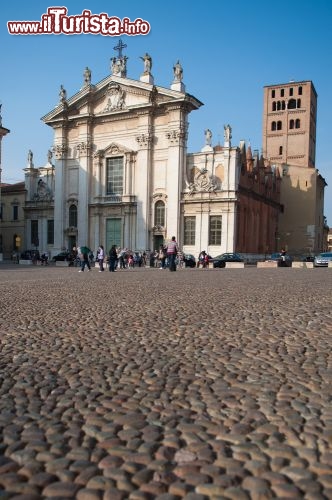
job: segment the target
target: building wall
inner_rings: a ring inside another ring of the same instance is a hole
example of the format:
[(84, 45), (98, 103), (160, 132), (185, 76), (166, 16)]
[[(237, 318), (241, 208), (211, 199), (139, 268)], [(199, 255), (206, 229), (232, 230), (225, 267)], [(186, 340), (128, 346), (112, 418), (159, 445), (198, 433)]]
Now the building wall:
[(25, 235), (25, 216), (24, 212), (26, 193), (24, 181), (19, 183), (10, 185), (2, 184), (1, 187), (1, 192), (2, 218), (0, 218), (2, 246), (1, 252), (5, 260), (11, 258), (14, 251), (20, 252), (20, 251), (25, 249), (26, 242)]

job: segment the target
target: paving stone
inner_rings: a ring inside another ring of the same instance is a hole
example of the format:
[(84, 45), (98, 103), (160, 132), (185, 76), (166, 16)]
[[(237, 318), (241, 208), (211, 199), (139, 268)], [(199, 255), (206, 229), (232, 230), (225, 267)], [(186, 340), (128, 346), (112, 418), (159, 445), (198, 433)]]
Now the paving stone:
[[(304, 269), (293, 275), (267, 270), (264, 275), (249, 267), (236, 274), (231, 270), (226, 276), (211, 270), (203, 275), (194, 270), (172, 276), (146, 269), (117, 273), (111, 283), (105, 279), (102, 304), (90, 299), (100, 294), (100, 276), (92, 273), (83, 289), (75, 269), (53, 268), (9, 272), (0, 264), (0, 294), (9, 298), (5, 311), (0, 309), (1, 360), (4, 376), (0, 386), (0, 498), (18, 498), (25, 500), (36, 494), (53, 500), (76, 497), (80, 500), (135, 500), (156, 498), (160, 500), (187, 500), (297, 498), (321, 500), (332, 497), (332, 413), (330, 401), (331, 371), (329, 367), (331, 273), (309, 273)], [(47, 300), (47, 310), (35, 307), (41, 295)], [(162, 288), (163, 306), (156, 300)], [(80, 306), (77, 310), (77, 287), (80, 291)]]

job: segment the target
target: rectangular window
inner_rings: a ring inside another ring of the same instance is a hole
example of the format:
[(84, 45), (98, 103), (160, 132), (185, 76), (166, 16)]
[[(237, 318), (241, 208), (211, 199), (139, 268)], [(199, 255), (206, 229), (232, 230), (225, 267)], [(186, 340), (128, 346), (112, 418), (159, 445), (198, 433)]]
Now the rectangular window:
[(54, 243), (54, 220), (47, 220), (47, 244), (49, 245), (53, 245)]
[(123, 195), (123, 157), (117, 157), (115, 158), (107, 158), (106, 162), (106, 195)]
[(272, 90), (271, 95), (272, 93), (272, 98), (275, 98), (275, 90)]
[(31, 220), (31, 244), (34, 246), (38, 247), (39, 245), (38, 225), (38, 220)]
[(220, 216), (210, 216), (209, 225), (209, 245), (221, 245), (222, 223), (222, 217)]
[(13, 207), (13, 220), (18, 220), (18, 207), (19, 206), (15, 205)]
[(194, 216), (187, 216), (185, 217), (184, 218), (184, 245), (195, 245), (195, 235), (196, 217)]
[(0, 220), (4, 219), (3, 218), (3, 214), (4, 208), (2, 203), (0, 203)]
[(106, 247), (107, 251), (109, 251), (112, 245), (116, 245), (117, 247), (121, 247), (122, 245), (122, 220), (119, 218), (111, 218), (106, 220)]

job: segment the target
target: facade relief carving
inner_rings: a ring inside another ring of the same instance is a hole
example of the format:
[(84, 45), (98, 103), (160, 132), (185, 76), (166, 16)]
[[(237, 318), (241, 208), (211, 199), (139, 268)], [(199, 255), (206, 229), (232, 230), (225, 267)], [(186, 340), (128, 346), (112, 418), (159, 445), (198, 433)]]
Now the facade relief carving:
[(196, 172), (194, 179), (189, 185), (189, 194), (192, 195), (195, 193), (204, 192), (215, 192), (218, 188), (217, 182), (211, 174), (204, 167)]
[(151, 133), (143, 133), (137, 136), (136, 137), (136, 141), (141, 148), (148, 148), (152, 140), (152, 136)]
[(126, 108), (125, 101), (126, 94), (124, 90), (120, 85), (115, 82), (111, 82), (108, 86), (107, 91), (107, 103), (103, 111), (106, 112), (112, 111), (121, 110)]
[(37, 184), (37, 192), (34, 194), (33, 199), (35, 201), (52, 201), (52, 192), (48, 185), (47, 184), (43, 179), (39, 179), (38, 183)]
[(91, 146), (90, 140), (85, 142), (83, 140), (81, 143), (77, 144), (76, 149), (77, 147), (78, 155), (81, 156), (87, 156), (89, 153)]
[(182, 144), (185, 142), (186, 138), (186, 131), (184, 127), (180, 127), (179, 129), (166, 132), (166, 136), (170, 144)]
[(66, 146), (67, 145), (63, 143), (61, 144), (57, 144), (52, 148), (52, 152), (54, 153), (56, 159), (59, 160), (64, 158), (68, 150), (68, 147)]

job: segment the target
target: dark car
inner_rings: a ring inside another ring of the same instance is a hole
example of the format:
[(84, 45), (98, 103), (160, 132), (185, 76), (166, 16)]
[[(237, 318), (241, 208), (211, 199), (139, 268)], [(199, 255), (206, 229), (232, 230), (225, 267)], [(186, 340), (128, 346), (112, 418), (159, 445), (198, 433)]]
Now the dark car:
[(184, 266), (187, 267), (194, 268), (196, 265), (196, 261), (195, 257), (191, 254), (183, 254), (183, 258)]
[(40, 260), (40, 254), (38, 250), (27, 250), (21, 253), (21, 259), (24, 260), (29, 260), (36, 261)]
[(214, 269), (215, 268), (223, 268), (225, 267), (227, 262), (243, 262), (243, 260), (239, 254), (235, 253), (224, 253), (212, 259)]
[(290, 255), (278, 252), (276, 253), (271, 254), (270, 258), (266, 259), (267, 262), (277, 262), (279, 267), (291, 267), (293, 259), (292, 258)]
[(74, 257), (70, 252), (64, 251), (52, 257), (52, 261), (54, 262), (59, 261), (67, 261), (72, 262)]

